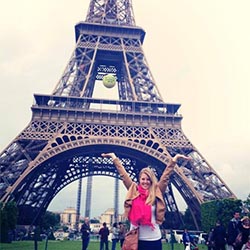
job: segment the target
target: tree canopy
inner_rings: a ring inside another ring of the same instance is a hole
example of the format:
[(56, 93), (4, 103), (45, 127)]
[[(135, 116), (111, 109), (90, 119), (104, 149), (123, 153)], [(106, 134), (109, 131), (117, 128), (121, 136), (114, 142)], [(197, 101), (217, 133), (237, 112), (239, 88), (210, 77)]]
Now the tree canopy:
[(235, 211), (237, 211), (241, 212), (242, 208), (242, 201), (240, 200), (228, 199), (224, 199), (220, 200), (216, 200), (202, 204), (201, 207), (201, 218), (202, 230), (208, 233), (210, 229), (215, 226), (216, 220), (220, 220), (223, 225), (226, 226), (232, 217)]

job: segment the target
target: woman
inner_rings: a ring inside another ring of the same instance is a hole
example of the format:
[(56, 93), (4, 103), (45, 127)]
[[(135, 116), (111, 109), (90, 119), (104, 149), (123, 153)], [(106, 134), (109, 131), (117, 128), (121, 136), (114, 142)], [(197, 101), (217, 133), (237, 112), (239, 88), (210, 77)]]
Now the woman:
[(153, 171), (148, 167), (142, 169), (139, 174), (139, 184), (132, 181), (125, 169), (114, 153), (106, 153), (101, 155), (104, 157), (111, 157), (122, 179), (124, 184), (128, 191), (124, 204), (125, 213), (124, 214), (129, 220), (131, 224), (130, 230), (139, 226), (139, 239), (138, 250), (162, 250), (161, 235), (160, 226), (163, 222), (166, 208), (165, 207), (165, 201), (163, 195), (165, 192), (171, 174), (178, 159), (180, 158), (188, 160), (192, 158), (179, 154), (175, 155), (173, 159), (171, 159), (170, 163), (165, 169), (158, 183)]
[(241, 235), (241, 237), (239, 238), (241, 238), (239, 242), (235, 242), (236, 250), (241, 250), (244, 244), (246, 244), (248, 240), (248, 238), (250, 234), (250, 218), (248, 216), (244, 216), (241, 220), (241, 224), (239, 226), (239, 231)]
[(125, 240), (126, 229), (124, 224), (121, 222), (118, 223), (119, 227), (119, 235), (120, 247), (122, 248), (124, 240)]
[(115, 223), (113, 223), (112, 234), (112, 250), (116, 250), (116, 244), (119, 240), (119, 230), (118, 225), (115, 221)]
[(248, 238), (248, 241), (243, 245), (242, 250), (250, 250), (250, 235)]

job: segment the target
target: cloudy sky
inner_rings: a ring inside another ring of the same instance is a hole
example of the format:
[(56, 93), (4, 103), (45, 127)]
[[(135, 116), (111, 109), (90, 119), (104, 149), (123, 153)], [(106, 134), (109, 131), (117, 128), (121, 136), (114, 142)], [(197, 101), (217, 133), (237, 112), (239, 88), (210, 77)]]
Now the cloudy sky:
[[(249, 11), (250, 7), (250, 0), (213, 0), (209, 1), (203, 0), (157, 0), (151, 1), (133, 0), (133, 4), (136, 23), (146, 31), (144, 50), (147, 60), (161, 94), (166, 102), (182, 104), (180, 112), (183, 116), (182, 128), (185, 134), (235, 194), (239, 199), (246, 199), (250, 189), (250, 133), (249, 129), (250, 119), (250, 35), (249, 31), (250, 19)], [(31, 108), (34, 93), (51, 94), (60, 77), (73, 51), (75, 43), (74, 30), (74, 25), (80, 21), (85, 21), (89, 0), (45, 0), (41, 1), (25, 0), (21, 1), (17, 0), (7, 1), (0, 0), (1, 4), (0, 17), (0, 82), (2, 91), (0, 102), (1, 127), (0, 132), (0, 149), (2, 150), (21, 132), (31, 119)], [(96, 216), (103, 212), (106, 208), (113, 207), (112, 194), (114, 180), (101, 177), (94, 178), (93, 207), (92, 216)], [(76, 184), (72, 184), (60, 192), (49, 207), (54, 210), (62, 210), (68, 206), (76, 206)], [(103, 193), (104, 187), (108, 195), (104, 198), (97, 195)]]

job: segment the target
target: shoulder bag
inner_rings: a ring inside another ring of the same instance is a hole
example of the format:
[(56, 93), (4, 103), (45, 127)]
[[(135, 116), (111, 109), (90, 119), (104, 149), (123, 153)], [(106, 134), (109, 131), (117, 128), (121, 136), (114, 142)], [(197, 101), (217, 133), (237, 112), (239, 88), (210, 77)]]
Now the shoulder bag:
[(125, 238), (125, 239), (122, 246), (122, 250), (138, 250), (138, 246), (139, 232), (139, 228), (134, 228), (136, 229), (133, 229), (126, 233)]

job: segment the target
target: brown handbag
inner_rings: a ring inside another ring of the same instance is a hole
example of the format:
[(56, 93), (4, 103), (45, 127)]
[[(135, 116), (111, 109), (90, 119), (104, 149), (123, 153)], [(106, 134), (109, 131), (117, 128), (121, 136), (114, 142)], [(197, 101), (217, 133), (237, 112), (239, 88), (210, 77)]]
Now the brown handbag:
[(134, 228), (136, 229), (133, 229), (126, 233), (125, 238), (125, 239), (122, 246), (122, 250), (138, 250), (138, 246), (139, 232), (139, 228)]

